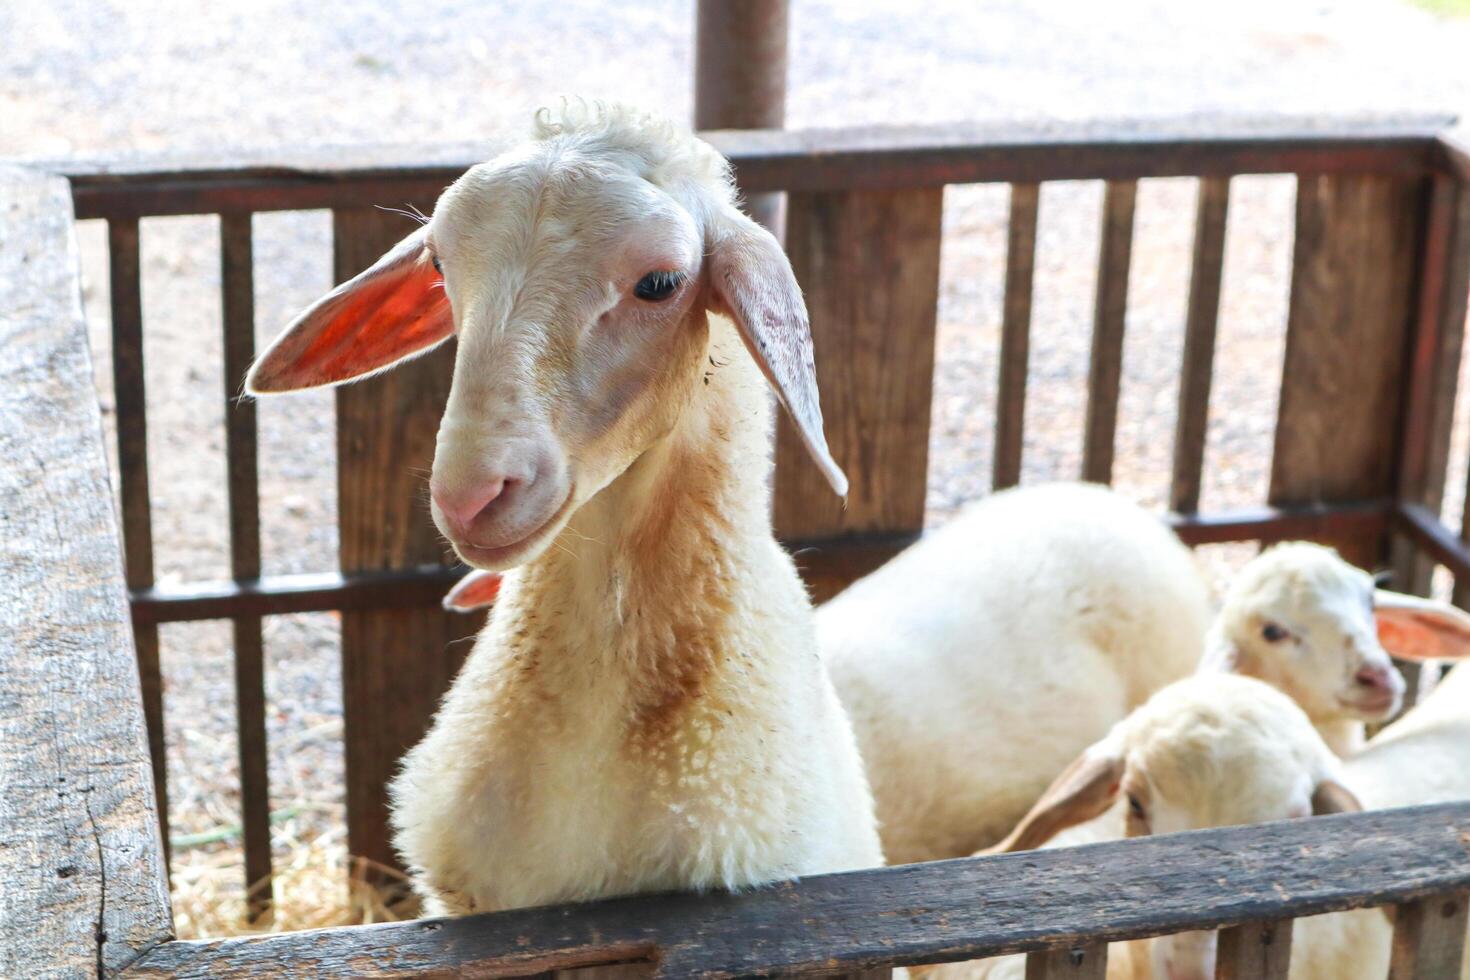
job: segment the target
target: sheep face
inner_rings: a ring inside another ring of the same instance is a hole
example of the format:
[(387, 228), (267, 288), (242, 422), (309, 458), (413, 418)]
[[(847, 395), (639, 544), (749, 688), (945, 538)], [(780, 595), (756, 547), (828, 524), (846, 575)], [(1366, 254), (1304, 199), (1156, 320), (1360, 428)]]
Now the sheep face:
[(448, 406), (438, 436), (431, 485), (433, 518), (466, 561), (482, 567), (507, 567), (544, 548), (575, 510), (672, 429), (699, 378), (708, 341), (702, 230), (689, 210), (638, 172), (544, 143), (533, 152), (474, 168), (443, 195), (428, 229), (426, 247), (439, 263), (455, 317), (459, 348)]
[(1236, 577), (1219, 617), (1216, 654), (1234, 671), (1261, 679), (1290, 694), (1317, 723), (1341, 719), (1381, 721), (1398, 713), (1406, 685), (1379, 641), (1375, 609), (1375, 589), (1372, 577), (1339, 558), (1333, 550), (1305, 542), (1275, 546), (1248, 564)]
[(847, 482), (827, 451), (818, 403), (809, 327), (798, 287), (777, 241), (735, 208), (728, 165), (711, 147), (674, 127), (631, 110), (574, 104), (555, 115), (542, 111), (532, 140), (470, 170), (442, 195), (431, 220), (366, 271), (299, 316), (253, 367), (246, 388), (261, 393), (339, 383), (373, 373), (455, 336), (458, 346), (450, 397), (438, 436), (430, 486), (434, 521), (466, 562), (492, 571), (520, 564), (545, 551), (576, 510), (673, 432), (709, 364), (709, 312), (729, 317), (795, 422), (803, 440), (836, 491), (845, 495)]
[[(1116, 803), (1125, 808), (1127, 833), (1131, 837), (1235, 825), (1360, 809), (1355, 799), (1338, 781), (1339, 762), (1299, 707), (1281, 692), (1252, 678), (1208, 673), (1187, 678), (1161, 690), (1086, 752), (1054, 782), (1012, 833), (995, 851), (1012, 851), (1038, 846), (1060, 831), (1104, 813)], [(1154, 975), (1173, 978), (1213, 978), (1216, 938), (1209, 932), (1166, 937), (1153, 942)]]

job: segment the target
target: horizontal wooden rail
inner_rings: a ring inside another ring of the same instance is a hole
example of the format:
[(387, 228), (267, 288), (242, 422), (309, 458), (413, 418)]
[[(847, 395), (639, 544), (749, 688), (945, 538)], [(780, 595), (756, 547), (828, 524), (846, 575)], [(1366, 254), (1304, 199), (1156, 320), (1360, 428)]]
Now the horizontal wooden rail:
[(1437, 562), (1444, 565), (1457, 577), (1470, 576), (1470, 546), (1442, 522), (1436, 514), (1424, 505), (1408, 502), (1401, 502), (1396, 509), (1397, 527), (1411, 538)]
[[(1198, 176), (1288, 172), (1418, 174), (1443, 165), (1451, 158), (1437, 137), (1454, 122), (1447, 116), (1400, 116), (1325, 120), (1281, 117), (1196, 116), (1188, 118), (1086, 122), (1012, 122), (915, 127), (710, 132), (703, 134), (731, 159), (744, 192), (904, 189), (965, 183)], [(78, 218), (113, 218), (202, 213), (357, 207), (368, 201), (389, 204), (433, 198), (468, 167), (486, 159), (506, 144), (485, 142), (434, 146), (375, 146), (98, 161), (59, 161), (42, 164), (71, 178)]]
[[(271, 576), (235, 581), (200, 582), (135, 590), (131, 595), (134, 625), (315, 612), (435, 606), (466, 569), (428, 565), (391, 571), (344, 574), (333, 572)], [(1248, 540), (1270, 541), (1328, 536), (1345, 531), (1375, 533), (1387, 527), (1393, 506), (1385, 500), (1290, 507), (1259, 507), (1204, 514), (1169, 514), (1165, 518), (1187, 544), (1196, 545)], [(908, 533), (859, 536), (785, 543), (806, 576), (850, 579), (868, 573), (921, 537)]]
[(1454, 894), (1470, 889), (1470, 801), (1152, 837), (1087, 846), (818, 876), (745, 894), (663, 895), (473, 916), (207, 942), (174, 942), (157, 948), (126, 974), (130, 977), (253, 977), (293, 969), (319, 977), (518, 976), (572, 966), (653, 961), (655, 975), (724, 977), (820, 973), (971, 959), (1311, 915)]

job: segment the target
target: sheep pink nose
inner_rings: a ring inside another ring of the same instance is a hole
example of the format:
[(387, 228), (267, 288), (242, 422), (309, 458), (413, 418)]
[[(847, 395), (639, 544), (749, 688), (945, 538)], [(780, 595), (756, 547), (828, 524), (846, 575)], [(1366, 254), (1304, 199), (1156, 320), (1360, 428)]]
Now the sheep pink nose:
[(442, 484), (431, 482), (431, 495), (438, 508), (457, 535), (466, 537), (476, 520), (484, 515), (503, 497), (507, 482), (504, 478), (496, 478), (448, 491)]
[(1372, 690), (1387, 692), (1391, 692), (1394, 686), (1392, 678), (1388, 669), (1381, 667), (1363, 667), (1356, 672), (1354, 678), (1357, 685)]

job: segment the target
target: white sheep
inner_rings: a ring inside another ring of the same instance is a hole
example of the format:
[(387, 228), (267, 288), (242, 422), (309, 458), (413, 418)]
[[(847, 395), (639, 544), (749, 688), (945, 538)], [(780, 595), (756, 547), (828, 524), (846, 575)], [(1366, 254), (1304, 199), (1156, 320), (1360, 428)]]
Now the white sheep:
[[(1470, 669), (1454, 669), (1432, 695), (1348, 760), (1339, 760), (1298, 705), (1276, 689), (1251, 678), (1202, 674), (1168, 686), (1078, 757), (1049, 788), (1007, 838), (986, 853), (1060, 847), (1160, 833), (1270, 821), (1319, 814), (1470, 799)], [(1391, 928), (1380, 910), (1366, 910), (1300, 919), (1294, 929), (1291, 971), (1292, 980), (1381, 980), (1387, 973)], [(1181, 980), (1213, 977), (1214, 933), (1188, 933), (1141, 943), (1114, 944), (1110, 949), (1108, 976), (1114, 980), (1152, 976)], [(936, 968), (924, 974), (936, 980), (992, 980), (1021, 976), (1021, 958), (1009, 957)], [(1461, 975), (1470, 979), (1470, 962)]]
[(691, 134), (628, 109), (576, 106), (538, 115), (533, 139), (469, 171), (443, 194), (427, 225), (293, 322), (251, 372), (251, 391), (278, 391), (353, 380), (457, 335), (457, 359), (430, 480), (433, 518), (466, 563), (506, 573), (491, 617), (423, 742), (410, 752), (393, 786), (395, 837), (432, 912), (491, 910), (661, 889), (731, 888), (882, 863), (872, 805), (849, 725), (819, 660), (810, 604), (792, 563), (772, 537), (769, 518), (767, 377), (837, 493), (847, 486), (823, 439), (806, 311), (789, 265), (775, 239), (736, 209), (727, 161)]
[(821, 652), (855, 728), (876, 801), (885, 852), (893, 864), (962, 856), (1001, 838), (1067, 761), (1161, 687), (1196, 670), (1210, 616), (1209, 594), (1189, 552), (1159, 520), (1104, 486), (1056, 484), (1008, 490), (984, 499), (821, 607), (817, 615)]
[(1341, 559), (1332, 549), (1304, 541), (1275, 545), (1250, 561), (1234, 576), (1207, 642), (1205, 669), (1224, 669), (1265, 680), (1295, 698), (1338, 755), (1347, 756), (1363, 746), (1366, 722), (1382, 722), (1399, 712), (1405, 686), (1388, 653), (1404, 659), (1458, 658), (1470, 652), (1470, 615), (1449, 604), (1375, 588), (1373, 577)]

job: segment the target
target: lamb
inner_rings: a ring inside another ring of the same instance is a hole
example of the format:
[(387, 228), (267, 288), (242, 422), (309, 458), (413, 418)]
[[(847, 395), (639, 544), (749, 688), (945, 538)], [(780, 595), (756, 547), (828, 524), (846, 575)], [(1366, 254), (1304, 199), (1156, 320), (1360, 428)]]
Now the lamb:
[[(1004, 841), (985, 853), (1004, 853), (1044, 846), (1051, 848), (1158, 833), (1234, 825), (1329, 813), (1470, 799), (1470, 670), (1460, 666), (1423, 702), (1345, 762), (1334, 754), (1299, 706), (1278, 690), (1252, 678), (1202, 674), (1167, 687), (1077, 758)], [(1300, 919), (1294, 933), (1291, 975), (1296, 980), (1383, 978), (1387, 970), (1392, 930), (1380, 910), (1366, 910)], [(1190, 933), (1141, 943), (1113, 944), (1107, 975), (1115, 979), (1155, 976), (1191, 980), (1214, 976), (1214, 934)], [(1023, 975), (1020, 957), (938, 967), (922, 975), (938, 980), (988, 980)], [(1470, 979), (1470, 962), (1461, 975)]]
[(1372, 577), (1341, 559), (1332, 549), (1305, 542), (1291, 542), (1270, 548), (1245, 565), (1233, 579), (1221, 609), (1210, 630), (1204, 668), (1228, 670), (1267, 681), (1296, 699), (1336, 753), (1346, 758), (1365, 744), (1365, 723), (1385, 721), (1398, 713), (1406, 686), (1388, 654), (1404, 659), (1458, 658), (1470, 652), (1470, 615), (1452, 605), (1375, 588)]
[(432, 518), (466, 563), (504, 574), (492, 615), (424, 740), (409, 753), (392, 788), (396, 841), (432, 914), (465, 913), (667, 889), (744, 888), (795, 876), (882, 864), (873, 807), (849, 724), (819, 659), (810, 604), (792, 563), (773, 538), (769, 524), (767, 379), (789, 412), (815, 461), (840, 496), (847, 485), (824, 440), (806, 311), (788, 262), (774, 238), (736, 209), (729, 166), (713, 148), (676, 127), (627, 108), (573, 104), (537, 114), (533, 139), (471, 170), (444, 192), (429, 220), (369, 269), (304, 312), (263, 355), (247, 382), (256, 394), (334, 384), (369, 375), (456, 335), (457, 359), (430, 480)]

